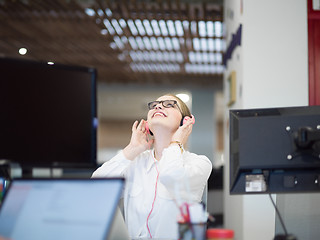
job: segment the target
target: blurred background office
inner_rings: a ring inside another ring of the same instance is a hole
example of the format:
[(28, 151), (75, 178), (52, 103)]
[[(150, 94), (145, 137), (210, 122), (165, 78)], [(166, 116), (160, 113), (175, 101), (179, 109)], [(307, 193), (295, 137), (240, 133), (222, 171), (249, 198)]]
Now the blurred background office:
[[(215, 214), (218, 224), (222, 224), (223, 207), (222, 194), (223, 134), (223, 116), (224, 106), (222, 90), (223, 74), (223, 55), (225, 48), (223, 20), (223, 1), (102, 1), (96, 0), (74, 1), (57, 0), (53, 1), (0, 1), (1, 27), (0, 56), (45, 62), (49, 64), (62, 64), (97, 68), (97, 105), (98, 123), (97, 146), (97, 161), (99, 165), (109, 159), (127, 144), (130, 138), (132, 123), (137, 119), (145, 118), (147, 113), (147, 103), (168, 92), (178, 94), (188, 105), (196, 117), (197, 121), (187, 147), (194, 152), (208, 156), (215, 166), (213, 177), (208, 185), (208, 211)], [(54, 176), (89, 177), (92, 171), (75, 169), (70, 170), (53, 169)], [(47, 176), (51, 170), (37, 168), (33, 170), (33, 176)]]
[[(192, 135), (187, 147), (194, 152), (208, 156), (212, 161), (214, 169), (208, 184), (208, 211), (216, 216), (218, 223), (235, 230), (237, 240), (273, 239), (275, 232), (282, 232), (274, 210), (266, 196), (230, 196), (228, 182), (228, 153), (229, 135), (228, 110), (235, 108), (278, 107), (310, 105), (320, 104), (319, 75), (318, 65), (319, 53), (319, 1), (313, 0), (158, 0), (26, 0), (0, 0), (0, 56), (34, 60), (46, 62), (93, 67), (98, 70), (97, 93), (98, 126), (97, 159), (100, 165), (128, 143), (133, 121), (145, 117), (147, 112), (146, 103), (165, 93), (169, 92), (182, 95), (196, 117)], [(320, 221), (320, 214), (311, 210), (318, 208), (316, 204), (319, 195), (307, 195), (299, 196), (281, 195), (277, 196), (279, 206), (290, 228), (299, 239), (316, 239), (320, 234), (315, 224)], [(58, 168), (55, 175), (89, 176), (91, 172), (77, 170), (61, 172)], [(298, 207), (303, 210), (303, 225), (297, 222), (297, 215), (292, 212)], [(38, 169), (34, 174), (40, 176), (47, 175), (47, 169)], [(305, 205), (303, 197), (310, 203)]]

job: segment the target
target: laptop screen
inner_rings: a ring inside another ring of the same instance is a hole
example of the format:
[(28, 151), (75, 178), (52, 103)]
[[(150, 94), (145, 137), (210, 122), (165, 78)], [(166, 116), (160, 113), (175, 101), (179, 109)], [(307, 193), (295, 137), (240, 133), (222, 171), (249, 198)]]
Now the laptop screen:
[(111, 227), (114, 215), (120, 198), (124, 183), (124, 179), (118, 178), (110, 179), (21, 179), (13, 180), (3, 201), (0, 211), (0, 236), (16, 240), (24, 239), (43, 240), (86, 239), (106, 239), (108, 233)]

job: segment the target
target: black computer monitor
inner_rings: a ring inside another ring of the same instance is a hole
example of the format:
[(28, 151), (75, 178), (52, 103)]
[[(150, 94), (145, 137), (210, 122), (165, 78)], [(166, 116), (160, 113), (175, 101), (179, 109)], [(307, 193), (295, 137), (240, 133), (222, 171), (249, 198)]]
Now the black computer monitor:
[(0, 159), (5, 159), (18, 164), (24, 169), (39, 167), (57, 167), (62, 168), (73, 167), (96, 167), (96, 135), (97, 125), (96, 102), (96, 71), (92, 68), (61, 65), (59, 64), (50, 65), (45, 62), (0, 58)]
[(306, 106), (304, 107), (297, 107), (254, 109), (230, 110), (229, 114), (230, 128), (230, 194), (269, 193), (310, 192), (320, 192), (320, 106)]

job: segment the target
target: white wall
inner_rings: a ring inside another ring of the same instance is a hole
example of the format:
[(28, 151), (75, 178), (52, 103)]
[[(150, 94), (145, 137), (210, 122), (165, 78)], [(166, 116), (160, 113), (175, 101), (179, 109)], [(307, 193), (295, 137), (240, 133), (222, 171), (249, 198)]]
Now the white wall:
[[(235, 49), (231, 60), (227, 62), (227, 67), (224, 78), (224, 83), (227, 87), (227, 80), (230, 73), (236, 70), (237, 90), (237, 99), (232, 108), (265, 108), (281, 106), (295, 106), (308, 105), (307, 32), (307, 17), (306, 0), (226, 0), (224, 4), (227, 46), (240, 24), (242, 24), (242, 35), (241, 46)], [(229, 196), (229, 168), (228, 111), (225, 115), (226, 122), (225, 131), (225, 155), (227, 160), (225, 164), (225, 197), (224, 201), (225, 227), (235, 229), (235, 240), (272, 240), (275, 233), (275, 212), (267, 195), (249, 195)], [(225, 95), (228, 96), (227, 90), (225, 86)]]
[(306, 0), (244, 0), (243, 27), (243, 88), (243, 107), (247, 108), (264, 106), (268, 107), (304, 105), (308, 104), (308, 74), (307, 69), (308, 65), (307, 30), (307, 17)]

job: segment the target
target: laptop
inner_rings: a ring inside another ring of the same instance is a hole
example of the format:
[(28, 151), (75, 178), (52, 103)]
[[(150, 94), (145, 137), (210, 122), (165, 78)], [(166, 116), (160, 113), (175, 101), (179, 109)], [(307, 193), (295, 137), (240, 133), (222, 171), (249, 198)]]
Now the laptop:
[[(112, 228), (125, 228), (124, 222), (118, 206), (119, 201), (124, 185), (124, 179), (120, 178), (100, 178), (98, 179), (16, 179), (12, 181), (3, 200), (0, 210), (0, 236), (16, 240), (60, 240), (69, 239), (86, 240), (90, 239), (95, 240), (106, 240), (115, 230), (111, 231)], [(122, 229), (121, 232), (126, 232), (126, 229)], [(116, 218), (118, 223), (113, 220)]]

